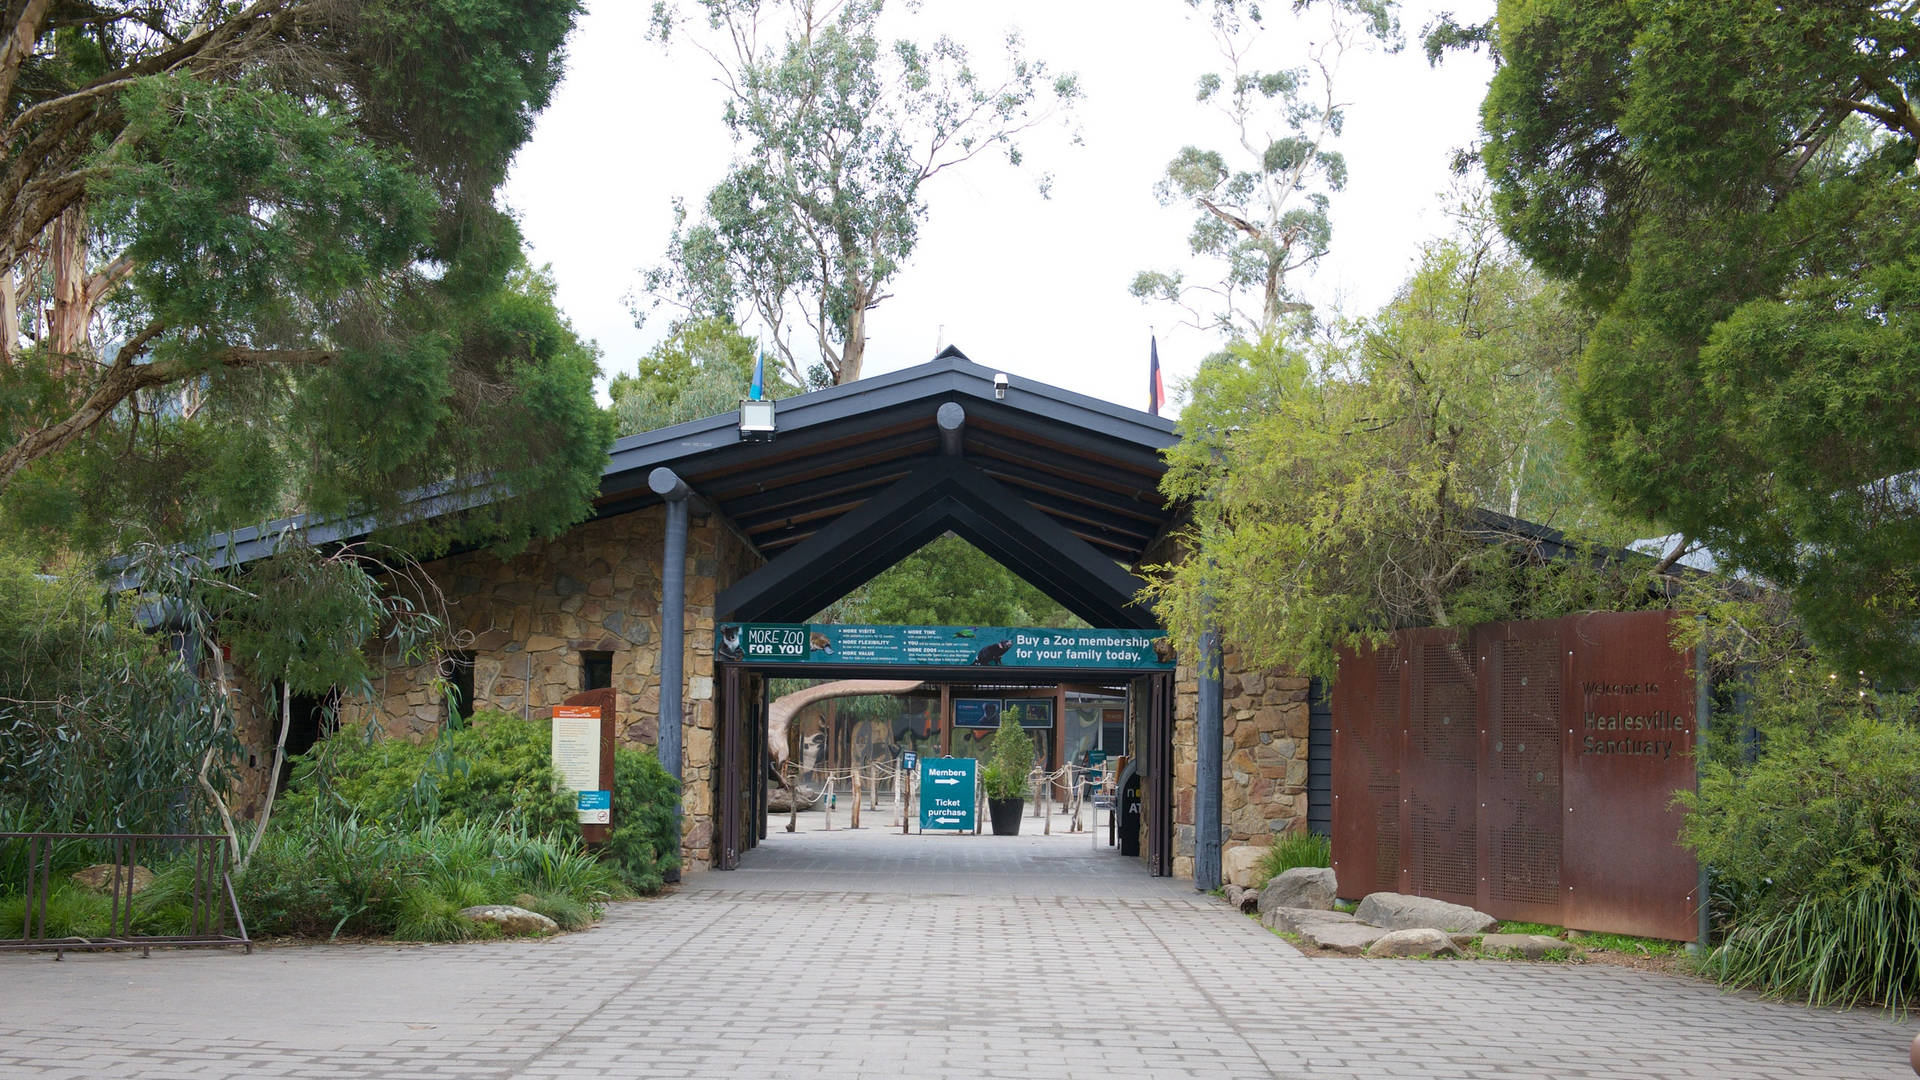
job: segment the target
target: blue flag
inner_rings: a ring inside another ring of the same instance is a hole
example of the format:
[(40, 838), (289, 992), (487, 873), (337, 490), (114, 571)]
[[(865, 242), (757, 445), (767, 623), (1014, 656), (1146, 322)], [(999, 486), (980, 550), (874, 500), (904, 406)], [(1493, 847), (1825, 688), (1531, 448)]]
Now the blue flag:
[(756, 358), (756, 362), (748, 394), (749, 400), (757, 401), (762, 400), (764, 393), (764, 351), (761, 351)]

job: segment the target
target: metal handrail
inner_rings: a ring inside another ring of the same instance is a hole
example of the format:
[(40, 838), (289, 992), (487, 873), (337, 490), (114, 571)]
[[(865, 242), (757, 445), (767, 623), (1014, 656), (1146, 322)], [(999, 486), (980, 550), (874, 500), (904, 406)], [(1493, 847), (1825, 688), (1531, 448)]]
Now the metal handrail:
[[(0, 938), (0, 951), (56, 951), (56, 959), (63, 959), (65, 951), (139, 948), (145, 957), (155, 945), (170, 947), (220, 947), (238, 945), (250, 954), (252, 950), (229, 871), (227, 837), (217, 834), (42, 832), (0, 832), (0, 843), (23, 842), (27, 845), (21, 932), (18, 938)], [(111, 905), (106, 935), (97, 937), (49, 936), (47, 919), (54, 878), (52, 866), (56, 841), (82, 840), (105, 847), (105, 863), (117, 868), (110, 882)], [(191, 849), (181, 854), (193, 860), (188, 933), (174, 936), (136, 933), (132, 868), (138, 865), (142, 845)], [(234, 933), (226, 932), (229, 913)]]

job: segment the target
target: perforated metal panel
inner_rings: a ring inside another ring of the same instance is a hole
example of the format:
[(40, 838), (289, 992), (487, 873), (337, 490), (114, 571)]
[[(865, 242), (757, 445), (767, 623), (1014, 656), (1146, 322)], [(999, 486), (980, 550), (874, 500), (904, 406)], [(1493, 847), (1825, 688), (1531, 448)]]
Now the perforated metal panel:
[(1333, 835), (1332, 857), (1339, 895), (1355, 898), (1377, 891), (1397, 891), (1401, 860), (1399, 798), (1399, 761), (1401, 652), (1396, 646), (1382, 650), (1344, 655), (1333, 695), (1333, 748), (1331, 769)]
[(1408, 879), (1404, 891), (1470, 905), (1477, 902), (1478, 862), (1476, 680), (1473, 653), (1457, 633), (1442, 631), (1408, 631), (1414, 657), (1402, 771), (1406, 830)]
[(1557, 633), (1547, 636), (1487, 641), (1489, 661), (1485, 784), (1487, 809), (1488, 898), (1494, 902), (1557, 905), (1561, 902), (1562, 816), (1562, 651)]

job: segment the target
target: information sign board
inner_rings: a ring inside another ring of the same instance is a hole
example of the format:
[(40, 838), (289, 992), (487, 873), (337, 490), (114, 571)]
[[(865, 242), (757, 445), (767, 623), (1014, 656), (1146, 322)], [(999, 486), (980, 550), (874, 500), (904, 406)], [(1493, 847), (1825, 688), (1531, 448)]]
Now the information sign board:
[(917, 753), (913, 751), (903, 751), (901, 766), (902, 771), (912, 771), (916, 769), (918, 758)]
[[(601, 787), (601, 709), (596, 706), (562, 706), (553, 707), (551, 744), (553, 767), (560, 775), (565, 786), (583, 796), (590, 794), (609, 796)], [(610, 824), (610, 796), (591, 808), (583, 797), (577, 804), (578, 821), (583, 824)]]
[(1126, 629), (1078, 629), (880, 625), (726, 623), (718, 628), (717, 656), (726, 661), (892, 666), (913, 665), (1088, 669), (1165, 670), (1173, 668), (1173, 655), (1163, 632)]
[(972, 830), (975, 824), (976, 760), (971, 758), (925, 758), (920, 761), (919, 781), (920, 799), (920, 826), (922, 830), (937, 829)]

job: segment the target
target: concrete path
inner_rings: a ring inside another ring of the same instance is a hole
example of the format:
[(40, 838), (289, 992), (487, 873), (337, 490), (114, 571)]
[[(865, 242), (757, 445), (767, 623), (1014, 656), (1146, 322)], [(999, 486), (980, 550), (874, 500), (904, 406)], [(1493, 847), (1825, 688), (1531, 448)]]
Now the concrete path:
[(1760, 1002), (1689, 981), (1596, 966), (1306, 959), (1247, 919), (1180, 883), (1152, 879), (1086, 837), (907, 836), (871, 829), (773, 837), (735, 873), (698, 875), (668, 898), (618, 905), (596, 930), (545, 942), (423, 947), (295, 947), (239, 953), (0, 957), (0, 1077), (74, 1078), (363, 1077), (682, 1077), (905, 1078), (1548, 1077), (1914, 1080), (1904, 1060), (1916, 1023)]

